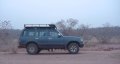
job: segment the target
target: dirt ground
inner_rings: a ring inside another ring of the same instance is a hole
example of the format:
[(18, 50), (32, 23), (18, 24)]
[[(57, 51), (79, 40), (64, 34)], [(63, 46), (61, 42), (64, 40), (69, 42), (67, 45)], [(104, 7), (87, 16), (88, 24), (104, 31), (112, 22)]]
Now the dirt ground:
[(16, 54), (12, 54), (0, 52), (0, 64), (120, 64), (120, 50), (115, 50), (111, 51), (80, 51), (79, 54), (72, 54), (74, 55), (70, 54), (67, 54), (67, 50), (65, 53), (65, 51), (57, 52), (59, 51), (54, 52), (50, 52), (44, 51), (41, 53), (37, 55), (29, 55), (25, 52), (19, 52)]

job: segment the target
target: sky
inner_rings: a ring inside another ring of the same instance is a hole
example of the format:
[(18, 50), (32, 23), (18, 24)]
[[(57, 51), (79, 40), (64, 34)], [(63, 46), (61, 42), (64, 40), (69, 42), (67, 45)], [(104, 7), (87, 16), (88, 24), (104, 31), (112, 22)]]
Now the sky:
[(101, 26), (106, 23), (110, 23), (112, 25), (116, 26), (120, 26), (120, 0), (0, 0), (0, 21), (4, 21), (7, 20), (11, 21), (13, 27), (17, 29), (22, 29), (24, 24), (46, 24), (55, 23), (61, 20), (62, 19), (66, 20), (70, 18), (76, 19), (79, 20), (79, 24), (84, 24), (89, 25), (94, 27), (98, 27)]

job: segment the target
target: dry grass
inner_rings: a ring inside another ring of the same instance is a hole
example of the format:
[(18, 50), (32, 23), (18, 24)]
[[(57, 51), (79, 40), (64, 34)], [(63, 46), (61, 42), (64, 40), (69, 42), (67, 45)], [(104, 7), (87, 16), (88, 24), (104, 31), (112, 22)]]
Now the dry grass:
[(9, 52), (13, 54), (16, 54), (17, 52), (18, 47), (17, 49), (18, 44), (18, 40), (16, 39), (12, 39), (8, 41), (3, 43), (3, 41), (1, 46), (0, 44), (0, 51), (3, 52)]

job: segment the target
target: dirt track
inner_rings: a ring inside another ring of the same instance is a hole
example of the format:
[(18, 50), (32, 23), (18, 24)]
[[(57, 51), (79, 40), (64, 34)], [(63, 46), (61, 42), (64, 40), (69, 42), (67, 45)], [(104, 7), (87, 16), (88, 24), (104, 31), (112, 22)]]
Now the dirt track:
[(63, 53), (55, 53), (57, 52), (51, 53), (45, 52), (44, 54), (44, 52), (40, 54), (36, 55), (29, 55), (24, 52), (20, 52), (17, 54), (16, 54), (0, 53), (0, 64), (120, 64), (120, 50), (116, 50), (112, 51), (80, 51), (80, 53), (78, 54), (73, 55), (62, 52)]

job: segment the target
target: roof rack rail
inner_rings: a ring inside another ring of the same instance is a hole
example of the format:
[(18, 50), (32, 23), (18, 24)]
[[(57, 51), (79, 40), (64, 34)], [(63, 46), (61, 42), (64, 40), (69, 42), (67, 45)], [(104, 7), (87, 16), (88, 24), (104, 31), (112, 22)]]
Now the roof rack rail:
[(53, 24), (24, 24), (25, 29), (27, 27), (51, 27), (55, 28), (57, 27)]

